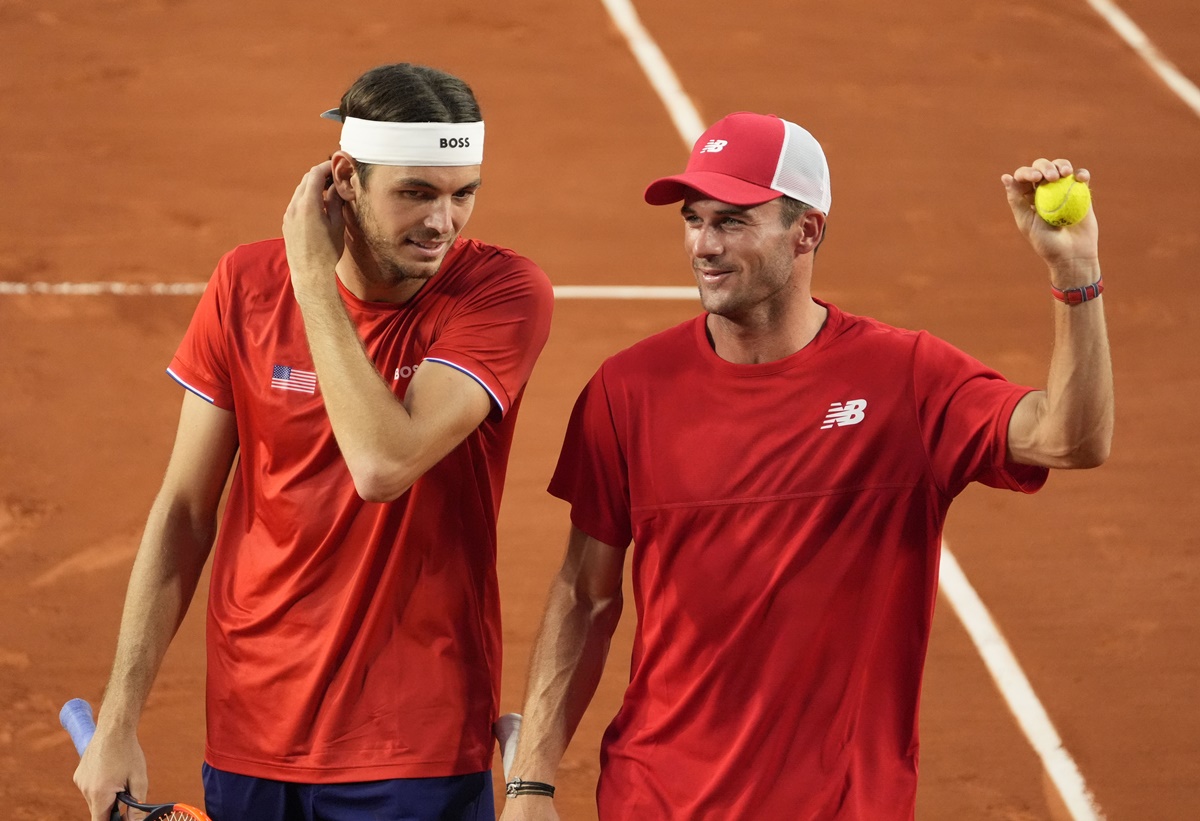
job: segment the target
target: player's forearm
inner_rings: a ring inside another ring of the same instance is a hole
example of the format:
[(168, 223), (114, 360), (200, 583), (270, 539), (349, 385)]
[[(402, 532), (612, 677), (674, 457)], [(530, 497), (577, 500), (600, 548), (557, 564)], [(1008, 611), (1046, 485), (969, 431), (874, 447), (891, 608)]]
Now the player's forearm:
[(622, 606), (620, 593), (608, 598), (590, 599), (579, 594), (569, 580), (560, 576), (555, 580), (533, 654), (523, 716), (522, 731), (511, 775), (525, 780), (553, 782), (558, 766), (577, 727), (598, 686)]
[[(1039, 463), (1053, 468), (1090, 468), (1103, 463), (1109, 455), (1114, 425), (1114, 394), (1111, 360), (1102, 297), (1076, 305), (1055, 303), (1055, 338), (1046, 390), (1038, 403), (1034, 440), (1027, 446), (1039, 453)], [(1051, 270), (1055, 286), (1065, 289), (1090, 284), (1100, 279), (1099, 263), (1089, 261)]]
[(215, 521), (212, 516), (197, 517), (182, 506), (174, 506), (160, 499), (153, 508), (135, 561), (127, 591), (113, 667), (101, 710), (101, 723), (104, 728), (131, 730), (135, 728), (168, 647), (185, 615), (194, 594), (215, 534)]
[(415, 433), (410, 413), (387, 386), (366, 353), (335, 288), (327, 292), (297, 295), (323, 398), (337, 442), (357, 487), (364, 498), (380, 501), (398, 496), (419, 477), (424, 463), (421, 440)]

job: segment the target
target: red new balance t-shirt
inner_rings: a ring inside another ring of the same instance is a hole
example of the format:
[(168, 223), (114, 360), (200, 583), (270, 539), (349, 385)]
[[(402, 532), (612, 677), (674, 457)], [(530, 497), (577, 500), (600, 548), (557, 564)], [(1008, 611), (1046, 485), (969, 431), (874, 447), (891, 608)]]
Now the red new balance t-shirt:
[(490, 769), (501, 660), (500, 617), (495, 569), (496, 520), (515, 421), (524, 386), (548, 335), (553, 296), (547, 277), (533, 263), (505, 249), (460, 238), (437, 274), (405, 305), (363, 302), (342, 288), (342, 298), (372, 361), (400, 398), (422, 362), (439, 361), (471, 375), (490, 393), (495, 408), (488, 420), (393, 503), (371, 503), (358, 497), (332, 432), (291, 285), (282, 239), (239, 247), (221, 260), (171, 365), (170, 373), (189, 389), (236, 414), (240, 451), (214, 553), (208, 613), (207, 762), (222, 770), (279, 780), (325, 782), (462, 774)]
[(599, 805), (601, 819), (907, 819), (913, 816), (916, 786), (918, 697), (935, 596), (941, 528), (950, 502), (971, 480), (1032, 493), (1045, 481), (1046, 471), (1007, 462), (1006, 433), (1012, 409), (1030, 389), (1010, 384), (975, 360), (928, 334), (902, 331), (828, 307), (829, 318), (813, 342), (789, 358), (743, 366), (720, 360), (707, 341), (704, 316), (650, 338), (607, 360), (586, 388), (575, 407), (550, 491), (572, 504), (572, 521), (583, 531), (613, 546), (633, 544), (632, 571), (638, 620), (629, 688), (603, 742)]

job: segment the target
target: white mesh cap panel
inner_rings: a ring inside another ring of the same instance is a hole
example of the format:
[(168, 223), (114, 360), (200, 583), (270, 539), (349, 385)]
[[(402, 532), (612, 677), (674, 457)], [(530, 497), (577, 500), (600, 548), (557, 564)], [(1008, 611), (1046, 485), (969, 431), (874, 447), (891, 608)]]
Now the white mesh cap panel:
[(772, 188), (828, 214), (831, 200), (829, 169), (823, 151), (815, 138), (807, 130), (784, 119), (785, 131), (784, 144), (774, 178)]

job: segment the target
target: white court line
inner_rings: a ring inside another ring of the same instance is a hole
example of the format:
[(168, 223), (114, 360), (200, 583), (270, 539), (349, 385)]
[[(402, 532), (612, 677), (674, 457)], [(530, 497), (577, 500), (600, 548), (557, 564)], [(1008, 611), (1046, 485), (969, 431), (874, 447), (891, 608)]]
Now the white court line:
[[(192, 296), (201, 294), (206, 286), (205, 282), (163, 283), (146, 284), (119, 282), (51, 283), (47, 282), (0, 282), (0, 295), (55, 295), (78, 296), (112, 295), (127, 296), (158, 296), (167, 295)], [(629, 300), (685, 300), (698, 301), (698, 292), (696, 286), (556, 286), (554, 292), (556, 299)]]
[[(952, 555), (943, 542), (942, 581), (946, 594), (971, 636), (995, 681), (1033, 747), (1037, 752), (1075, 821), (1099, 821), (1102, 817), (1074, 762), (1064, 748), (1045, 711), (993, 621)], [(678, 95), (672, 90), (678, 87), (676, 76), (646, 32), (628, 0), (602, 0), (623, 32), (633, 32), (634, 36), (626, 34), (630, 47), (638, 58), (651, 83), (671, 112), (680, 134), (689, 149), (703, 130), (702, 124), (692, 132), (692, 124), (701, 122), (690, 100), (680, 89)], [(677, 116), (675, 108), (685, 106), (692, 110)], [(654, 60), (642, 59), (642, 52), (658, 55)]]
[(57, 295), (80, 296), (109, 295), (132, 296), (150, 295), (154, 296), (171, 295), (197, 295), (203, 292), (206, 282), (165, 283), (89, 282), (65, 282), (61, 283), (39, 282), (16, 282), (0, 281), (0, 295)]
[(1200, 89), (1163, 56), (1139, 27), (1111, 0), (1088, 0), (1089, 5), (1109, 23), (1112, 27), (1160, 77), (1170, 89), (1175, 93), (1200, 117)]
[(699, 301), (698, 288), (693, 286), (555, 286), (554, 292), (557, 299), (604, 299), (627, 300), (682, 300)]
[(614, 22), (625, 38), (632, 52), (669, 113), (688, 151), (705, 129), (705, 125), (690, 98), (682, 87), (674, 71), (656, 43), (643, 26), (631, 0), (601, 0)]
[(972, 586), (947, 544), (943, 541), (939, 580), (940, 588), (966, 629), (1010, 709), (1041, 760), (1073, 818), (1077, 821), (1100, 821), (1104, 818), (1073, 759), (1067, 750), (1022, 669), (984, 604)]

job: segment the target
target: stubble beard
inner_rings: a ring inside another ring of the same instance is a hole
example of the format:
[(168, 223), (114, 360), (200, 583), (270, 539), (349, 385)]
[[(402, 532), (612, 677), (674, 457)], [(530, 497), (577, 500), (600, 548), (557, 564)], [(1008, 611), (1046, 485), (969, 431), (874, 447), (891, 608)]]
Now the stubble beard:
[(381, 285), (393, 286), (415, 281), (423, 282), (432, 278), (440, 268), (450, 247), (450, 241), (439, 258), (425, 262), (409, 262), (399, 258), (407, 241), (429, 242), (441, 238), (437, 233), (407, 235), (394, 242), (382, 231), (369, 208), (359, 209), (358, 218), (363, 238), (376, 265)]
[(396, 259), (396, 249), (385, 240), (376, 236), (368, 236), (367, 243), (375, 260), (382, 284), (395, 285), (410, 281), (423, 281), (431, 279), (440, 267), (444, 255), (437, 260), (426, 263), (411, 263)]
[[(781, 248), (761, 261), (760, 265), (751, 270), (739, 265), (727, 276), (733, 281), (720, 283), (720, 290), (708, 290), (704, 286), (699, 272), (695, 272), (703, 309), (708, 313), (736, 322), (746, 318), (758, 308), (769, 308), (769, 304), (787, 287), (790, 280), (791, 258), (788, 252)], [(716, 260), (709, 267), (722, 267), (720, 260)]]

